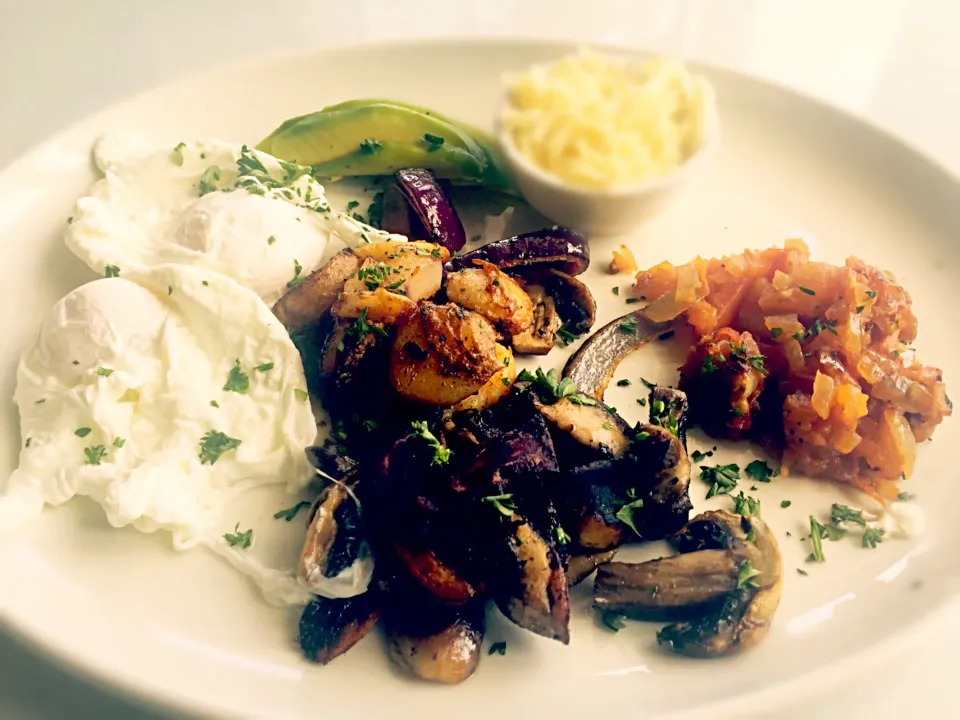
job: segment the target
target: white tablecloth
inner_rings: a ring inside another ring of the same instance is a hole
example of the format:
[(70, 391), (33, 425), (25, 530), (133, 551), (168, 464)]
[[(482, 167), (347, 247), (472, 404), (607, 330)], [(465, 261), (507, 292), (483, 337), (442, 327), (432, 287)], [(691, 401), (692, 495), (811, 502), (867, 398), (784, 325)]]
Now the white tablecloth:
[[(275, 3), (257, 0), (0, 0), (0, 166), (50, 133), (118, 99), (200, 69), (256, 55), (316, 47), (412, 37), (475, 36), (554, 37), (626, 45), (700, 59), (778, 81), (872, 119), (960, 174), (960, 38), (959, 0), (477, 0), (319, 0)], [(815, 690), (788, 717), (885, 718), (929, 714), (949, 708), (954, 670), (960, 663), (958, 637), (946, 637), (884, 672), (823, 698)], [(0, 632), (0, 718), (86, 718), (143, 720), (159, 716), (67, 675), (6, 637)], [(788, 716), (771, 708), (770, 717)]]

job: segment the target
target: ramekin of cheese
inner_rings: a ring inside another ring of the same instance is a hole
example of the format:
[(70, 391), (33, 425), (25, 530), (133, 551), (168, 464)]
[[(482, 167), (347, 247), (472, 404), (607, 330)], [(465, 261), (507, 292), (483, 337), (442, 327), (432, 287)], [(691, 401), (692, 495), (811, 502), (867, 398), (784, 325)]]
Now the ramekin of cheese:
[(602, 55), (584, 49), (548, 65), (538, 65), (521, 74), (506, 76), (506, 97), (498, 121), (498, 134), (503, 153), (525, 198), (538, 210), (556, 222), (588, 234), (611, 235), (624, 233), (657, 214), (703, 165), (720, 138), (714, 91), (705, 78), (690, 74), (681, 62), (668, 59), (635, 59)]

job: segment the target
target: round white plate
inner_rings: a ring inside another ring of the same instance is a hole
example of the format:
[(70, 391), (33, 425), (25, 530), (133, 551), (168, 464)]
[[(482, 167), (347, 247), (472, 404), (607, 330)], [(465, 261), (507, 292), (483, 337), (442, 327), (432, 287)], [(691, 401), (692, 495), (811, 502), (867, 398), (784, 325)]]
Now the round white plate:
[[(826, 545), (827, 564), (807, 566), (807, 516), (826, 517), (833, 501), (856, 504), (857, 498), (830, 484), (779, 478), (755, 492), (781, 543), (787, 570), (784, 598), (771, 634), (757, 650), (726, 660), (694, 661), (667, 655), (655, 646), (655, 625), (637, 623), (616, 634), (600, 628), (589, 611), (589, 584), (576, 589), (570, 647), (540, 639), (493, 617), (486, 641), (506, 640), (507, 655), (485, 657), (475, 677), (452, 690), (410, 680), (392, 669), (375, 634), (325, 669), (302, 661), (295, 643), (297, 611), (269, 608), (245, 580), (205, 552), (175, 554), (167, 537), (109, 528), (96, 507), (80, 502), (49, 510), (23, 533), (0, 542), (0, 615), (18, 634), (78, 670), (150, 701), (185, 710), (228, 716), (310, 717), (567, 716), (600, 709), (618, 714), (775, 713), (778, 707), (879, 662), (896, 662), (903, 648), (940, 629), (957, 609), (960, 539), (955, 531), (957, 423), (949, 419), (921, 450), (915, 476), (904, 484), (927, 514), (928, 526), (921, 538), (885, 542), (876, 550), (861, 549), (853, 538)], [(944, 368), (948, 382), (959, 382), (955, 313), (960, 304), (960, 189), (953, 177), (879, 131), (827, 106), (753, 79), (704, 66), (717, 89), (724, 128), (722, 145), (707, 173), (670, 211), (628, 240), (641, 266), (780, 244), (786, 237), (804, 237), (816, 258), (840, 263), (850, 253), (894, 272), (913, 295), (922, 330), (917, 344), (923, 361)], [(74, 200), (94, 181), (89, 152), (95, 137), (110, 131), (132, 131), (169, 146), (204, 135), (253, 144), (285, 118), (356, 97), (387, 97), (420, 104), (488, 128), (499, 98), (501, 75), (573, 50), (560, 42), (454, 41), (360, 47), (265, 60), (188, 79), (115, 106), (50, 139), (0, 173), (0, 258), (6, 271), (0, 294), (5, 317), (0, 397), (12, 397), (17, 360), (55, 300), (93, 275), (64, 248), (61, 235)], [(617, 376), (633, 379), (631, 388), (613, 388), (607, 397), (630, 420), (639, 419), (640, 378), (674, 381), (678, 354), (666, 343), (631, 357)], [(594, 262), (587, 276), (600, 305), (601, 324), (628, 309), (609, 289), (630, 280), (604, 274), (614, 241), (599, 239), (592, 244)], [(9, 402), (0, 418), (0, 473), (13, 470), (20, 442), (15, 408)], [(281, 500), (263, 495), (242, 519), (267, 536)], [(724, 449), (713, 461), (744, 463), (755, 455), (744, 446)], [(697, 508), (729, 506), (727, 497), (704, 502), (705, 486), (695, 480), (692, 492)], [(296, 527), (288, 543), (272, 553), (279, 562), (296, 553)], [(546, 367), (561, 366), (566, 354), (557, 350), (541, 362)], [(510, 230), (538, 221), (519, 211)], [(713, 445), (695, 435), (693, 447)]]

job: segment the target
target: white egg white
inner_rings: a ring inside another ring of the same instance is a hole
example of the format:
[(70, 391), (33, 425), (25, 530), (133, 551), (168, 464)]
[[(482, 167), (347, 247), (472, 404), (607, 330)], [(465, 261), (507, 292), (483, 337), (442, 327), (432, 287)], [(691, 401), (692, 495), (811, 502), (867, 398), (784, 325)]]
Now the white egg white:
[(406, 240), (401, 236), (386, 234), (328, 207), (323, 186), (308, 174), (299, 174), (266, 153), (247, 149), (246, 154), (277, 182), (265, 185), (249, 178), (249, 168), (238, 166), (244, 147), (216, 140), (205, 140), (147, 151), (144, 142), (134, 137), (106, 136), (95, 148), (95, 160), (105, 176), (79, 201), (65, 237), (67, 247), (99, 274), (110, 266), (124, 274), (174, 262), (222, 273), (256, 292), (267, 303), (272, 305), (299, 274), (307, 274), (321, 264), (331, 236), (349, 246), (389, 239)]
[[(301, 359), (288, 334), (257, 295), (224, 275), (182, 265), (161, 265), (156, 268), (91, 282), (71, 292), (50, 311), (35, 343), (20, 359), (15, 397), (20, 413), (23, 442), (19, 465), (0, 492), (0, 532), (12, 530), (37, 516), (45, 504), (59, 505), (80, 494), (100, 503), (110, 524), (119, 527), (130, 525), (144, 532), (169, 530), (177, 550), (208, 544), (260, 584), (270, 600), (302, 604), (308, 597), (288, 569), (263, 568), (253, 553), (225, 542), (223, 508), (228, 502), (252, 488), (280, 484), (296, 492), (316, 477), (303, 452), (316, 438), (316, 423), (308, 400)], [(202, 451), (210, 432), (240, 441), (217, 454)]]

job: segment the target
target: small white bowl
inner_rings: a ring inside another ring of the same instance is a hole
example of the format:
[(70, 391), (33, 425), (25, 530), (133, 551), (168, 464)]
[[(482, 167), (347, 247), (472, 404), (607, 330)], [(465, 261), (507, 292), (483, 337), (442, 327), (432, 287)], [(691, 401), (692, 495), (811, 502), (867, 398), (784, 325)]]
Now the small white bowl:
[(669, 203), (706, 165), (719, 141), (720, 129), (718, 120), (714, 118), (709, 134), (698, 149), (680, 166), (666, 174), (637, 184), (607, 189), (592, 189), (573, 186), (538, 167), (516, 147), (510, 134), (500, 125), (496, 131), (502, 152), (518, 186), (526, 200), (538, 211), (558, 224), (569, 227), (585, 235), (618, 235), (628, 232), (659, 214)]

